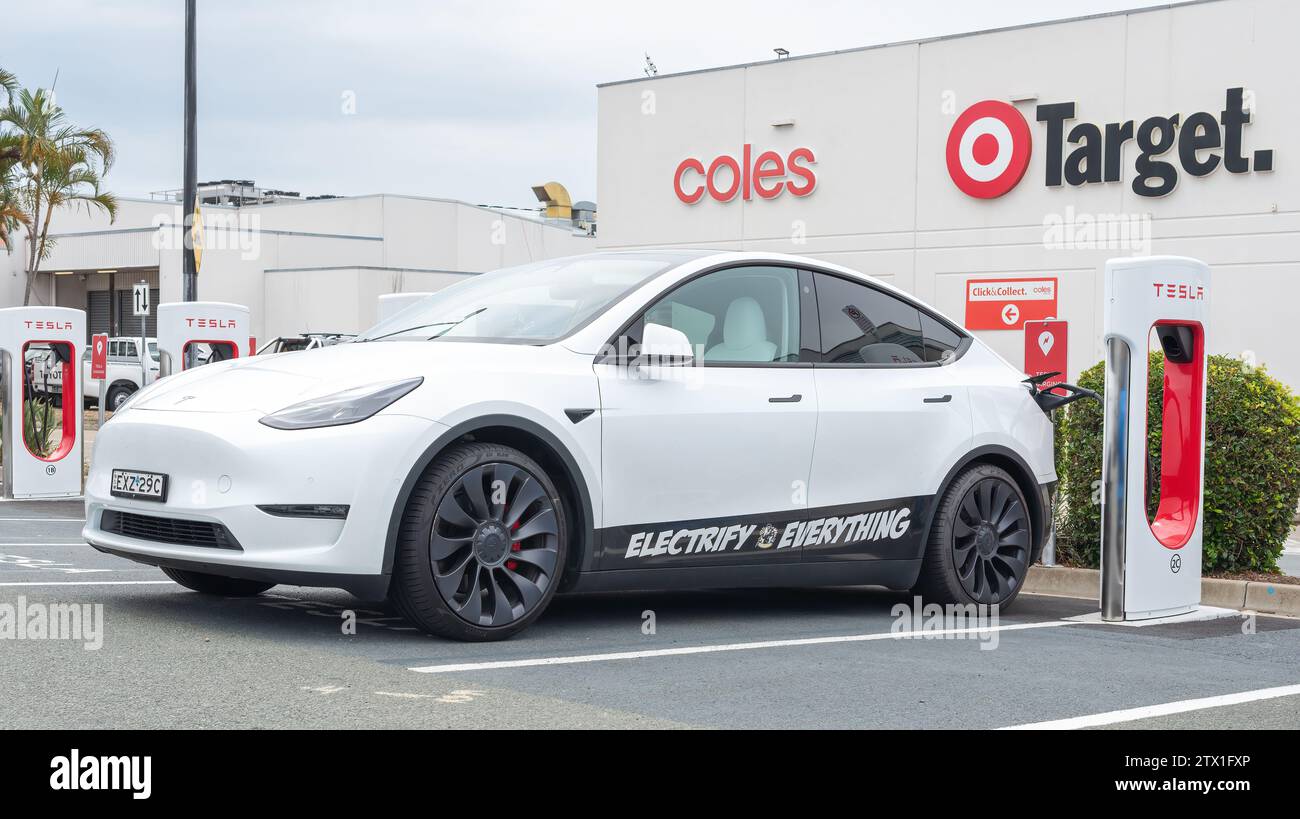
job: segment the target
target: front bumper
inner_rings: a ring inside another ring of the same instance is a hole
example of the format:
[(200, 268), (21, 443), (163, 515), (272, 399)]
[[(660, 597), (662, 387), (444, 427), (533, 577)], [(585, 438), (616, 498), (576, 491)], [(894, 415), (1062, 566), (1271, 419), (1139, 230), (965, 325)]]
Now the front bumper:
[[(309, 430), (280, 431), (258, 424), (259, 412), (213, 413), (132, 409), (120, 415), (98, 432), (86, 488), (86, 523), (82, 536), (95, 548), (146, 563), (258, 579), (355, 589), (377, 587), (383, 575), (387, 534), (401, 486), (422, 453), (447, 429), (443, 425), (415, 416), (381, 413), (358, 424)], [(117, 534), (101, 528), (105, 509), (176, 520), (220, 523), (238, 543), (238, 550), (168, 543)], [(113, 468), (168, 474), (168, 496), (164, 503), (110, 496), (110, 476)], [(277, 517), (256, 508), (260, 504), (347, 504), (347, 519)]]

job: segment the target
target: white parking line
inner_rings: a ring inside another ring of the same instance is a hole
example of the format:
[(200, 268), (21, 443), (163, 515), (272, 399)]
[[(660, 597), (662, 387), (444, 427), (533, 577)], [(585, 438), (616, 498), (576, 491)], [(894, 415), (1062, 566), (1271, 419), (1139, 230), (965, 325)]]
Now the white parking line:
[(20, 582), (0, 582), (0, 587), (62, 586), (110, 586), (133, 585), (172, 585), (174, 581), (166, 580), (152, 580), (150, 581), (42, 581)]
[(1107, 725), (1206, 709), (1222, 707), (1282, 697), (1300, 695), (1300, 685), (1290, 685), (1225, 695), (1186, 700), (1069, 718), (1006, 727), (999, 730), (1070, 730)]
[(0, 517), (0, 523), (7, 522), (66, 522), (85, 523), (85, 518), (4, 518)]
[(85, 541), (69, 542), (13, 542), (0, 540), (0, 546), (35, 547), (42, 547), (46, 546), (59, 547), (67, 547), (90, 546)]
[(748, 642), (584, 655), (412, 667), (407, 670), (421, 673), (453, 673), (514, 668), (561, 665), (752, 650), (914, 638), (924, 638), (1059, 627), (1077, 624), (1073, 621), (1056, 620), (1051, 621), (958, 629), (922, 631), (890, 632), (824, 637)]

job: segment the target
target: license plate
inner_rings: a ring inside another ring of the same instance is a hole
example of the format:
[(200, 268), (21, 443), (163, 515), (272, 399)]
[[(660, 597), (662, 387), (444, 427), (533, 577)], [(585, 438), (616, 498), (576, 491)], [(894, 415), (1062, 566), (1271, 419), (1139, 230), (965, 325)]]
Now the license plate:
[(112, 496), (144, 500), (165, 501), (169, 476), (164, 474), (127, 470), (113, 469), (111, 475), (110, 492)]

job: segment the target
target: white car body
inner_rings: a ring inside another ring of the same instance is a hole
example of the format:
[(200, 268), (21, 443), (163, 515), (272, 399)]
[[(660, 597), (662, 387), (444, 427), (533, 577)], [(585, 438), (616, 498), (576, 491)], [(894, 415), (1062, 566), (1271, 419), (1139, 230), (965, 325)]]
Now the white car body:
[[(892, 366), (790, 362), (711, 365), (706, 351), (703, 366), (632, 365), (609, 354), (623, 327), (674, 287), (720, 269), (789, 268), (866, 286), (934, 316), (937, 312), (900, 291), (845, 268), (794, 256), (752, 252), (718, 253), (664, 251), (666, 269), (615, 299), (591, 319), (555, 342), (531, 344), (444, 340), (346, 344), (289, 355), (261, 356), (213, 364), (167, 377), (141, 393), (99, 432), (86, 488), (86, 540), (101, 550), (149, 563), (266, 581), (341, 587), (365, 596), (383, 595), (393, 570), (393, 542), (413, 483), (443, 449), (468, 436), (535, 448), (572, 507), (571, 551), (561, 590), (780, 584), (875, 584), (908, 589), (917, 578), (934, 501), (961, 466), (986, 457), (1014, 472), (1034, 517), (1033, 554), (1041, 549), (1054, 470), (1052, 426), (1018, 371), (976, 339), (963, 333), (957, 354), (940, 361)], [(424, 384), (365, 420), (342, 426), (288, 430), (272, 428), (258, 421), (290, 405), (355, 387), (422, 375)], [(239, 548), (217, 548), (131, 536), (102, 526), (106, 511), (224, 526)], [(165, 473), (168, 485), (165, 503), (114, 496), (109, 486), (113, 468)], [(346, 520), (276, 517), (257, 508), (264, 505), (347, 504)]]

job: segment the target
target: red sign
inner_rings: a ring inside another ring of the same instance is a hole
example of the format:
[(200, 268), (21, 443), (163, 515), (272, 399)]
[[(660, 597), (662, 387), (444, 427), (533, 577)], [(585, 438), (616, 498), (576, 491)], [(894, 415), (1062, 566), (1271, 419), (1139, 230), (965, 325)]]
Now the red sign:
[(1025, 322), (1047, 319), (1057, 315), (1057, 279), (1053, 277), (1036, 279), (1027, 278), (1007, 279), (971, 279), (967, 281), (965, 327), (971, 330), (1012, 330), (1021, 328)]
[(250, 336), (248, 342), (248, 355), (252, 356), (257, 353), (257, 342), (256, 337)]
[(958, 117), (950, 131), (946, 146), (946, 162), (950, 176), (957, 187), (969, 196), (986, 199), (1002, 196), (1018, 184), (1028, 167), (1032, 146), (1030, 129), (1023, 115), (1009, 103), (986, 99), (971, 106)]
[(106, 378), (107, 354), (109, 338), (107, 334), (97, 334), (92, 336), (91, 380), (101, 380)]
[(754, 157), (752, 144), (747, 143), (742, 146), (740, 159), (725, 154), (714, 158), (707, 166), (699, 159), (689, 156), (677, 166), (673, 178), (674, 192), (679, 200), (689, 205), (697, 204), (707, 193), (715, 201), (728, 202), (740, 195), (747, 202), (756, 194), (762, 199), (772, 199), (787, 191), (795, 197), (808, 196), (816, 187), (816, 175), (809, 165), (817, 163), (812, 149), (805, 147), (796, 148), (783, 157), (774, 151), (766, 150)]
[(1045, 389), (1067, 380), (1068, 335), (1068, 321), (1054, 319), (1045, 321), (1027, 321), (1024, 325), (1024, 340), (1025, 344), (1024, 371), (1028, 376), (1036, 376), (1054, 372), (1059, 374), (1042, 382), (1041, 387)]

